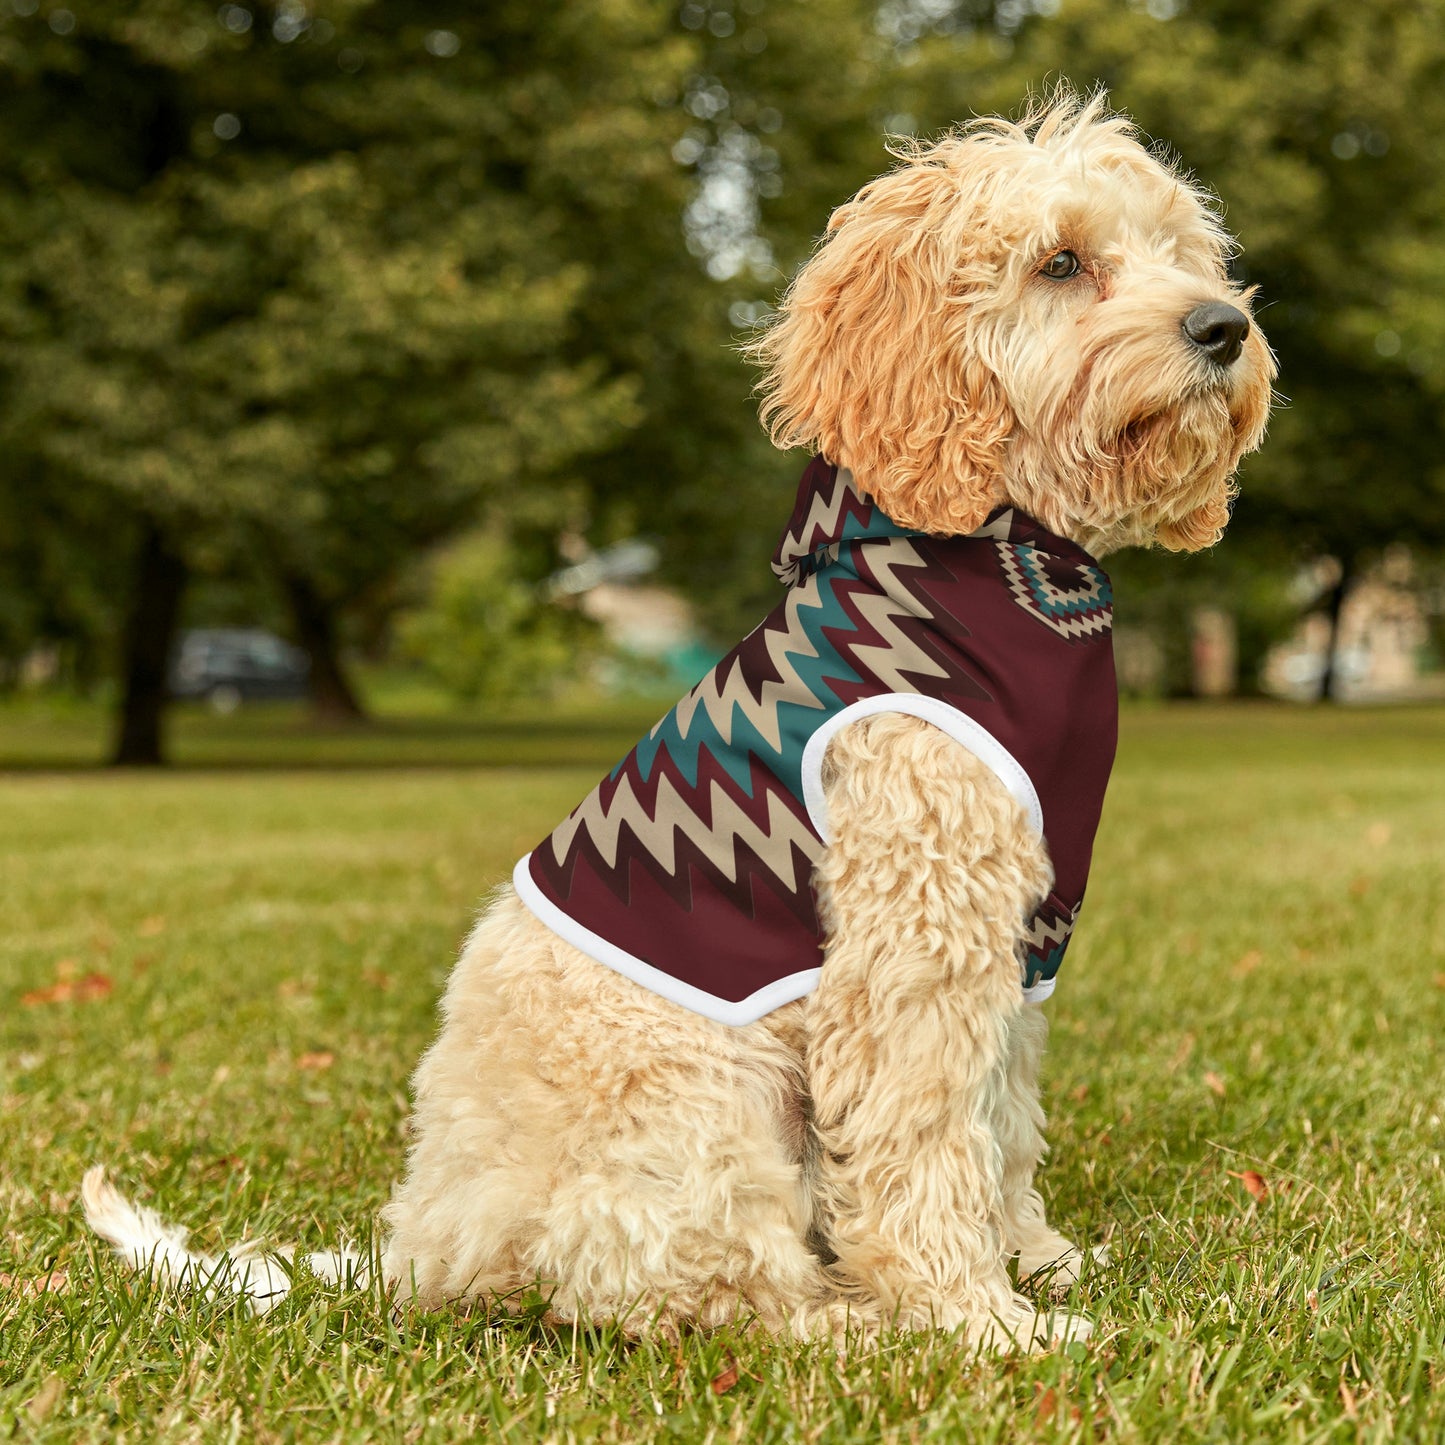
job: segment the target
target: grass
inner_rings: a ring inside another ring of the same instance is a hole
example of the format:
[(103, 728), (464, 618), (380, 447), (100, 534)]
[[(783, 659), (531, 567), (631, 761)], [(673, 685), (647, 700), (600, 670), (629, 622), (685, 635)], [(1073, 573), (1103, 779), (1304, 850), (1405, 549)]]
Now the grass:
[[(307, 1278), (271, 1317), (155, 1292), (94, 1249), (77, 1221), (76, 1186), (88, 1162), (109, 1161), (135, 1196), (194, 1226), (203, 1247), (251, 1232), (319, 1247), (367, 1229), (403, 1159), (407, 1071), (431, 1034), (435, 997), (478, 900), (620, 752), (653, 709), (512, 719), (495, 727), (433, 719), (336, 740), (305, 732), (288, 713), (184, 720), (176, 751), (191, 768), (159, 777), (38, 769), (0, 779), (0, 1438), (78, 1441), (788, 1440), (1433, 1441), (1445, 1438), (1445, 1132), (1440, 1045), (1445, 1028), (1445, 711), (1300, 711), (1242, 707), (1128, 711), (1088, 906), (1057, 997), (1046, 1090), (1054, 1149), (1044, 1188), (1065, 1232), (1113, 1245), (1076, 1300), (1100, 1325), (1089, 1346), (1026, 1360), (977, 1361), (949, 1337), (907, 1337), (840, 1363), (831, 1352), (724, 1335), (669, 1349), (452, 1311), (397, 1319), (368, 1291), (332, 1291)], [(94, 719), (37, 727), (34, 715), (0, 718), (0, 758), (83, 764)]]

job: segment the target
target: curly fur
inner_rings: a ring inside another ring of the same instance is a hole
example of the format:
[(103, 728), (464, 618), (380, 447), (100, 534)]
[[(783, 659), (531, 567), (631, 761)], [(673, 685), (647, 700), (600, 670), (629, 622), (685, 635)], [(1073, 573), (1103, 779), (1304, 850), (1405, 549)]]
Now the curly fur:
[(827, 807), (838, 837), (817, 876), (828, 929), (828, 964), (817, 992), (744, 1028), (731, 1028), (669, 1005), (555, 938), (505, 887), (470, 938), (443, 1000), (443, 1030), (415, 1074), (416, 1110), (408, 1175), (385, 1212), (390, 1234), (382, 1269), (423, 1304), (549, 1287), (557, 1318), (610, 1317), (661, 1333), (743, 1319), (804, 1335), (873, 1334), (888, 1324), (970, 1326), (988, 1343), (1083, 1333), (1082, 1322), (1044, 1317), (1010, 1288), (1005, 1261), (1036, 1234), (1029, 1194), (1043, 1136), (1032, 1125), (1001, 1135), (993, 1115), (1010, 1112), (1012, 1054), (1038, 1033), (1021, 1001), (1014, 950), (1019, 924), (1050, 886), (1048, 859), (1019, 806), (984, 765), (926, 723), (885, 713), (849, 727), (831, 748)]
[[(418, 1067), (408, 1173), (388, 1206), (384, 1274), (400, 1295), (427, 1304), (547, 1289), (557, 1318), (609, 1317), (662, 1334), (744, 1318), (767, 1330), (836, 1338), (898, 1325), (962, 1327), (972, 1345), (1038, 1345), (1087, 1333), (1086, 1320), (1043, 1315), (1011, 1286), (1005, 1264), (1075, 1278), (1082, 1256), (1048, 1225), (1034, 1179), (1045, 1146), (1037, 1080), (1046, 1029), (1041, 1011), (1022, 1002), (1017, 961), (1025, 920), (1052, 882), (1047, 851), (997, 777), (970, 752), (918, 719), (882, 713), (852, 724), (831, 743), (825, 782), (832, 839), (816, 872), (827, 951), (817, 992), (744, 1028), (730, 1028), (678, 1008), (575, 951), (502, 889), (472, 933), (445, 994), (441, 1033)], [(996, 504), (1010, 502), (1097, 552), (1128, 543), (1207, 547), (1226, 524), (1234, 467), (1263, 434), (1274, 363), (1257, 328), (1229, 368), (1206, 361), (1181, 332), (1184, 315), (1205, 301), (1249, 302), (1225, 275), (1229, 243), (1210, 202), (1096, 98), (1084, 103), (1064, 91), (1016, 123), (981, 119), (932, 144), (903, 147), (900, 164), (841, 207), (753, 352), (765, 367), (763, 414), (779, 446), (809, 445), (845, 466), (898, 523), (943, 534), (973, 530)], [(193, 1260), (156, 1219), (135, 1213), (94, 1178), (92, 1223), (133, 1260), (163, 1241), (172, 1277)], [(1040, 266), (1065, 247), (1083, 263), (1073, 280), (1050, 281)]]
[[(903, 162), (834, 212), (824, 240), (789, 288), (774, 323), (749, 349), (764, 368), (763, 415), (776, 445), (811, 447), (851, 470), (887, 513), (903, 525), (941, 533), (970, 532), (1004, 500), (1100, 553), (1128, 543), (1195, 549), (1215, 543), (1229, 518), (1230, 479), (1242, 455), (1262, 440), (1274, 360), (1256, 327), (1226, 383), (1180, 340), (1180, 321), (1196, 304), (1224, 299), (1247, 312), (1249, 298), (1223, 274), (1231, 244), (1209, 199), (1162, 159), (1144, 151), (1126, 119), (1108, 113), (1102, 95), (1083, 104), (1066, 91), (1035, 105), (1020, 123), (982, 118), (931, 144), (907, 143), (898, 152)], [(1062, 285), (1039, 275), (1039, 261), (1064, 248), (1084, 263), (1079, 277)]]

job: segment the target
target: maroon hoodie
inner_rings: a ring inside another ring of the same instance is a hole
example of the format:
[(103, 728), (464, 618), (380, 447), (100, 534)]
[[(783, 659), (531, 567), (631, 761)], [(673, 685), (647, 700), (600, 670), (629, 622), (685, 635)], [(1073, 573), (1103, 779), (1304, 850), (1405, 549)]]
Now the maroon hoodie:
[(824, 944), (810, 878), (828, 837), (821, 770), (828, 739), (856, 717), (887, 710), (922, 717), (953, 737), (993, 769), (1046, 841), (1055, 872), (1054, 888), (1024, 927), (1019, 970), (1026, 998), (1048, 997), (1079, 911), (1116, 740), (1117, 702), (1111, 643), (1112, 597), (1108, 578), (1084, 550), (1015, 510), (1002, 508), (970, 536), (937, 537), (899, 528), (860, 493), (848, 473), (816, 458), (804, 474), (795, 510), (772, 565), (790, 590), (780, 605), (659, 722), (547, 839), (517, 865), (513, 881), (522, 900), (553, 930), (589, 955), (679, 1004), (725, 1023), (746, 1024), (817, 987)]

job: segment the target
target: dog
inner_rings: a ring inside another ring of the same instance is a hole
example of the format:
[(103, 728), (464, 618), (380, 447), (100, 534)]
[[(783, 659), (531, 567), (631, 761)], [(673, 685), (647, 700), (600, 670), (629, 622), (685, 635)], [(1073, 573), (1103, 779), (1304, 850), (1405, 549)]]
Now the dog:
[[(1088, 1335), (1088, 1319), (1040, 1308), (1009, 1277), (1076, 1280), (1085, 1255), (1049, 1225), (1034, 1177), (1045, 1148), (1037, 1082), (1047, 1026), (1041, 1009), (1077, 916), (1115, 738), (1109, 583), (1098, 559), (1127, 544), (1193, 550), (1213, 545), (1227, 524), (1237, 463), (1263, 439), (1276, 366), (1243, 292), (1227, 274), (1231, 244), (1212, 201), (1105, 103), (1060, 89), (1015, 121), (988, 118), (895, 151), (898, 164), (841, 206), (750, 352), (763, 369), (762, 416), (776, 446), (815, 452), (774, 565), (789, 597), (523, 862), (479, 918), (445, 991), (440, 1034), (417, 1068), (408, 1170), (386, 1209), (382, 1273), (398, 1299), (510, 1301), (540, 1286), (556, 1320), (609, 1319), (660, 1337), (741, 1321), (772, 1333), (842, 1342), (896, 1329), (957, 1328), (974, 1348), (1039, 1348)], [(131, 1260), (183, 1278), (189, 1269), (268, 1304), (285, 1288), (270, 1264), (198, 1259), (154, 1215), (130, 1207), (96, 1169), (83, 1190), (89, 1222)]]

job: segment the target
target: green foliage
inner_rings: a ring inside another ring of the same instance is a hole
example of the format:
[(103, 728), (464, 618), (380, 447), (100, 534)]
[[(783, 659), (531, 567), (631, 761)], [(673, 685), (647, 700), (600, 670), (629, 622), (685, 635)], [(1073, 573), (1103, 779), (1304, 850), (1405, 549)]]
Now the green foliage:
[(514, 553), (501, 534), (478, 531), (452, 545), (431, 563), (427, 600), (398, 617), (398, 634), (403, 653), (418, 663), (460, 702), (503, 701), (547, 695), (577, 674), (595, 631), (575, 609), (565, 609), (544, 599), (537, 586), (518, 576)]
[(1163, 653), (1159, 688), (1170, 697), (1188, 696), (1193, 688), (1192, 636), (1194, 615), (1200, 608), (1223, 607), (1230, 613), (1236, 630), (1238, 690), (1246, 695), (1259, 692), (1261, 667), (1270, 648), (1291, 630), (1301, 611), (1293, 573), (1277, 544), (1243, 529), (1212, 551), (1192, 556), (1134, 549), (1109, 556), (1106, 566), (1116, 591), (1115, 627), (1145, 629)]
[[(571, 26), (527, 24), (518, 7), (489, 7), (453, 32), (421, 27), (407, 4), (333, 6), (296, 35), (263, 14), (237, 34), (230, 8), (154, 2), (92, 5), (62, 40), (41, 16), (6, 18), (0, 61), (16, 94), (1, 126), (0, 203), (11, 243), (0, 266), (0, 365), (8, 379), (0, 436), (32, 463), (44, 488), (94, 487), (168, 523), (196, 549), (260, 548), (342, 601), (386, 581), (414, 549), (457, 527), (490, 492), (541, 486), (639, 420), (635, 382), (580, 342), (575, 319), (590, 273), (572, 252), (568, 216), (546, 193), (571, 129), (624, 132), (652, 75), (673, 73), (683, 58), (644, 7), (570, 4)], [(613, 139), (644, 156), (666, 146), (633, 127)], [(612, 183), (629, 194), (637, 167), (610, 166)], [(624, 77), (606, 63), (622, 47), (634, 52)]]
[(531, 572), (543, 571), (564, 526), (600, 544), (637, 531), (668, 538), (663, 575), (706, 601), (704, 620), (729, 640), (774, 599), (766, 558), (790, 505), (799, 459), (777, 456), (761, 436), (735, 343), (775, 297), (836, 204), (884, 166), (883, 129), (931, 131), (980, 110), (1009, 109), (1056, 75), (1101, 84), (1226, 199), (1288, 398), (1264, 453), (1247, 464), (1235, 532), (1286, 566), (1324, 551), (1363, 562), (1387, 540), (1445, 548), (1445, 266), (1437, 240), (1445, 202), (1445, 0), (1170, 1), (1070, 0), (1054, 5), (963, 0), (514, 0), (422, 10), (402, 0), (215, 6), (208, 0), (95, 0), (76, 10), (0, 7), (0, 453), (0, 653), (16, 657), (34, 637), (75, 639), (99, 659), (125, 590), (126, 550), (151, 518), (203, 573), (306, 575), (322, 599), (380, 633), (411, 559), (485, 515), (504, 516)]
[[(0, 12), (0, 220), (9, 241), (0, 263), (0, 443), (43, 491), (83, 497), (88, 510), (159, 518), (195, 568), (303, 572), (328, 603), (383, 613), (409, 557), (487, 512), (506, 511), (533, 565), (565, 523), (603, 542), (636, 530), (705, 538), (673, 580), (716, 592), (743, 556), (765, 583), (768, 536), (785, 518), (795, 464), (772, 453), (758, 433), (729, 304), (759, 305), (802, 253), (828, 210), (880, 154), (867, 120), (872, 71), (862, 48), (867, 14), (850, 0), (729, 10), (654, 0), (544, 0), (419, 12), (400, 0), (335, 0), (312, 7), (212, 6), (208, 0), (96, 0), (68, 28), (39, 13)], [(747, 264), (733, 271), (716, 265), (733, 210), (715, 203), (718, 183), (738, 199)]]

